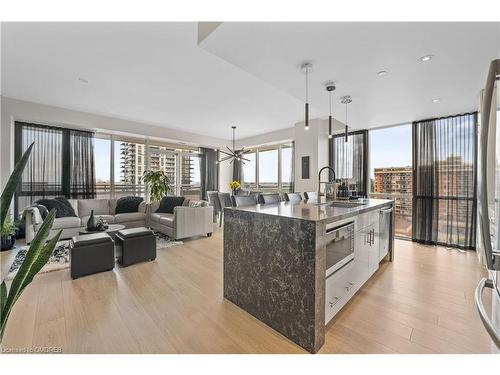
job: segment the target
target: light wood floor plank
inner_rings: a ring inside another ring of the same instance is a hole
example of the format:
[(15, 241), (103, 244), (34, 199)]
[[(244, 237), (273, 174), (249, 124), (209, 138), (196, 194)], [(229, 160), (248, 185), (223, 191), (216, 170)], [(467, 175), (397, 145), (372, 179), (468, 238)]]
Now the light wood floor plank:
[[(215, 226), (214, 236), (186, 240), (183, 245), (159, 250), (157, 260), (124, 268), (117, 266), (113, 271), (72, 280), (67, 270), (38, 275), (19, 300), (8, 323), (3, 348), (61, 346), (64, 353), (306, 353), (302, 349), (230, 302), (223, 299), (222, 290), (222, 230)], [(384, 262), (376, 273), (356, 294), (327, 327), (325, 344), (319, 353), (498, 353), (477, 315), (473, 300), (473, 292), (480, 278), (486, 274), (473, 252), (462, 252), (397, 240), (394, 263)], [(6, 270), (14, 258), (13, 252), (2, 255), (1, 268)]]

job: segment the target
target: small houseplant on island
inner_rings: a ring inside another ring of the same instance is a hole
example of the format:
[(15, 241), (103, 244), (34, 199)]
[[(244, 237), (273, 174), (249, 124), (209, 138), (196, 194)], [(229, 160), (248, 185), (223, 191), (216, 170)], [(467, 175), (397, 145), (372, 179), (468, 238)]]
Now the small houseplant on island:
[(241, 188), (241, 185), (239, 181), (234, 180), (230, 182), (229, 186), (232, 192), (232, 195), (236, 195), (237, 191)]
[[(8, 319), (14, 305), (24, 290), (32, 281), (34, 277), (48, 261), (58, 241), (62, 231), (57, 232), (54, 237), (47, 241), (51, 229), (55, 218), (55, 209), (51, 211), (44, 220), (39, 230), (30, 244), (23, 262), (8, 289), (5, 280), (0, 285), (0, 345), (1, 345)], [(21, 178), (22, 173), (29, 158), (34, 144), (32, 143), (17, 163), (5, 186), (0, 198), (0, 227), (3, 230), (12, 198)]]

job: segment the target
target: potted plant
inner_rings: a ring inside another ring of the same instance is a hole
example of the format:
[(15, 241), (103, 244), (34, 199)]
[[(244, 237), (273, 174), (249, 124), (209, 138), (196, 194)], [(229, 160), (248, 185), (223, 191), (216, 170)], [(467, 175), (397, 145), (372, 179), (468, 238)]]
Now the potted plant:
[[(47, 240), (55, 218), (55, 210), (53, 209), (46, 217), (31, 243), (26, 253), (25, 258), (10, 285), (9, 290), (4, 280), (0, 285), (0, 344), (1, 344), (7, 323), (9, 317), (13, 307), (25, 288), (32, 282), (34, 277), (48, 261), (60, 237), (62, 230), (57, 233), (49, 240)], [(34, 143), (32, 143), (15, 166), (0, 196), (0, 228), (3, 229), (8, 217), (8, 212), (12, 198), (21, 178), (22, 173), (31, 153)]]
[(149, 170), (144, 172), (142, 179), (147, 186), (149, 193), (150, 200), (153, 202), (158, 202), (171, 191), (170, 184), (171, 183), (167, 175), (162, 170), (158, 171), (153, 171)]
[(229, 186), (232, 192), (232, 195), (236, 195), (237, 191), (241, 188), (241, 185), (239, 181), (234, 180), (230, 182)]
[(9, 215), (5, 220), (3, 225), (0, 230), (1, 238), (1, 251), (9, 250), (13, 248), (16, 238), (16, 233), (17, 227), (14, 222)]

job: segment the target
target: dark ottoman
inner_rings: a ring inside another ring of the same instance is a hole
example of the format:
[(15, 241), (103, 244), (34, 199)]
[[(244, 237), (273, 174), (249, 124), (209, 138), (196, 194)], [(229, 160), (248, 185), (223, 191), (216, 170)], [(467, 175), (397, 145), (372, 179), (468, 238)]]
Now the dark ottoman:
[(73, 237), (70, 246), (71, 272), (71, 277), (74, 279), (79, 277), (113, 269), (115, 264), (114, 243), (110, 236), (105, 233), (94, 233)]
[(150, 261), (156, 259), (156, 240), (153, 233), (149, 228), (142, 227), (138, 228), (125, 229), (118, 231), (115, 237), (116, 254), (118, 261), (122, 266), (126, 266), (145, 261)]

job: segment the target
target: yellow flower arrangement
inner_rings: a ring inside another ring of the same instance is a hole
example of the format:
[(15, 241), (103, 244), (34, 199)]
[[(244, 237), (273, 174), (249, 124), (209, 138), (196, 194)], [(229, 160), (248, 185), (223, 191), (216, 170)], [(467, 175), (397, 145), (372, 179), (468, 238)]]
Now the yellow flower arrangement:
[(233, 191), (237, 190), (241, 188), (241, 185), (239, 181), (233, 180), (235, 181), (231, 181), (229, 185), (230, 189)]

